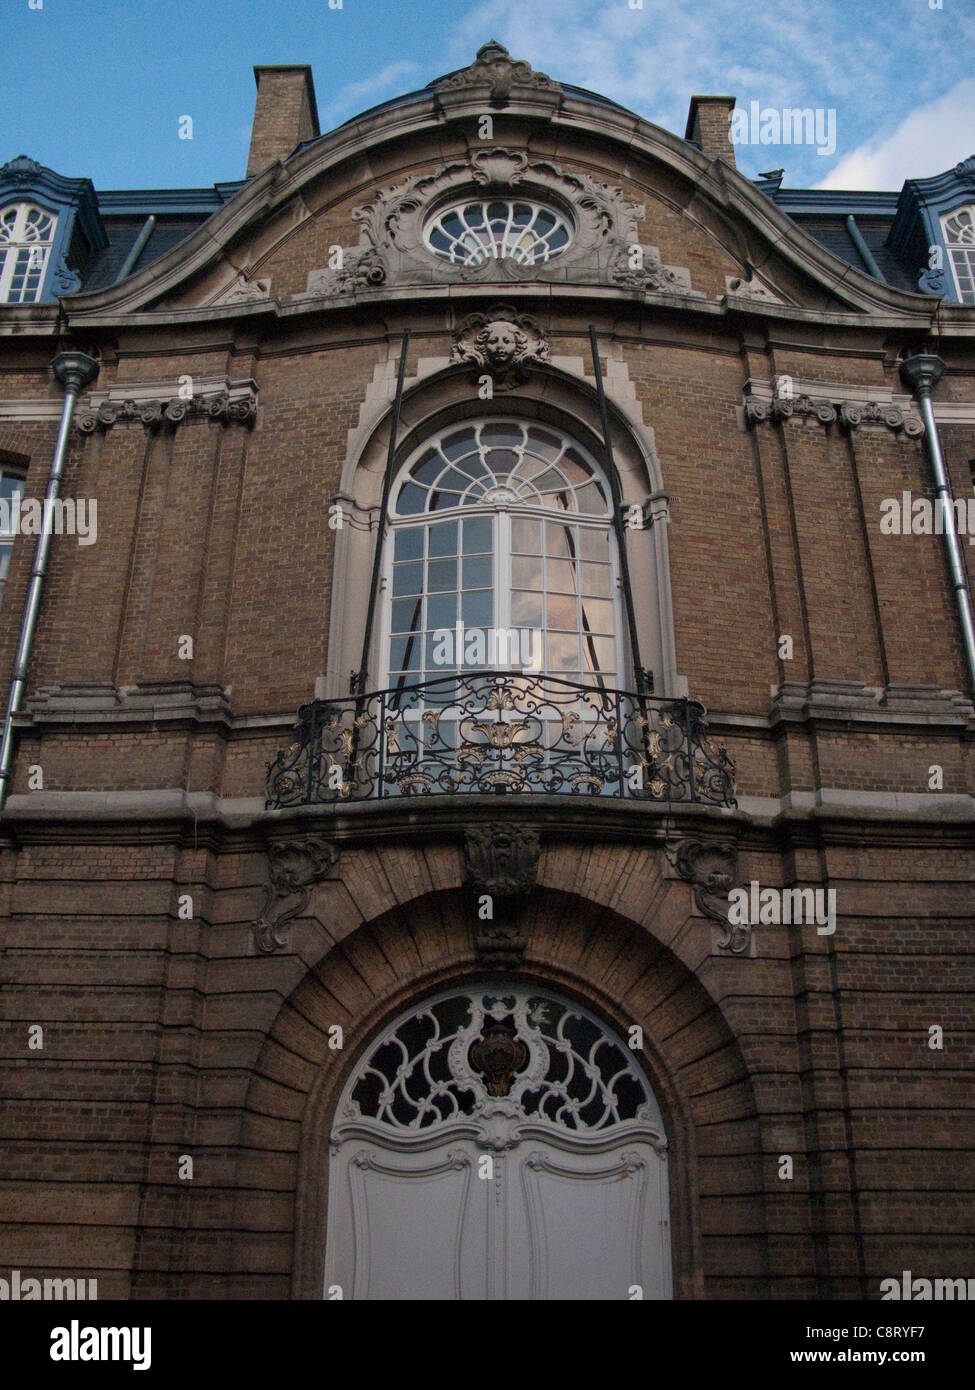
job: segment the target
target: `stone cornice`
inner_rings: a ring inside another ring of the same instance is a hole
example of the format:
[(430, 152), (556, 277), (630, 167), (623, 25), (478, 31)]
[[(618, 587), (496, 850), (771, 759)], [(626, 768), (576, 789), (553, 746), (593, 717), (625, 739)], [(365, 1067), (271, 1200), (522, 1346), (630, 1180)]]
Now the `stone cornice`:
[(665, 847), (681, 836), (757, 850), (829, 843), (862, 843), (865, 832), (874, 846), (916, 846), (941, 853), (947, 845), (971, 849), (975, 798), (965, 795), (858, 792), (825, 788), (793, 793), (783, 799), (748, 797), (736, 811), (688, 804), (667, 806), (587, 797), (443, 796), (303, 807), (284, 812), (267, 812), (259, 798), (230, 799), (175, 788), (134, 792), (42, 791), (10, 795), (0, 818), (0, 846), (36, 843), (167, 843), (187, 841), (198, 846), (263, 851), (269, 839), (314, 834), (347, 848), (439, 842), (461, 845), (465, 828), (507, 821), (532, 825), (544, 846), (553, 841)]
[[(776, 691), (768, 714), (745, 714), (710, 710), (708, 720), (711, 733), (725, 737), (767, 738), (784, 725), (830, 724), (850, 730), (851, 726), (902, 736), (911, 729), (925, 735), (938, 730), (955, 736), (975, 734), (975, 711), (970, 700), (960, 692), (922, 685), (895, 685), (877, 689), (854, 681), (815, 680), (809, 683), (783, 682)], [(176, 680), (143, 682), (131, 687), (118, 687), (110, 683), (68, 683), (43, 687), (32, 694), (14, 720), (17, 729), (58, 728), (109, 732), (122, 726), (133, 728), (180, 724), (219, 724), (229, 732), (247, 736), (291, 734), (294, 726), (294, 711), (234, 716), (231, 709), (231, 689)]]

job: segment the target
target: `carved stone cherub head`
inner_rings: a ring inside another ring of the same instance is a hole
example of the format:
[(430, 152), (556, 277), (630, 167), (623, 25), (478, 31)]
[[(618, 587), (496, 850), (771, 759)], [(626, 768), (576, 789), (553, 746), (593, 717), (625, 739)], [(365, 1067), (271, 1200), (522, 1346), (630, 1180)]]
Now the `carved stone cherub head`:
[(511, 365), (526, 352), (528, 345), (528, 335), (512, 322), (502, 319), (498, 319), (486, 325), (476, 336), (475, 343), (481, 350), (490, 366), (503, 369)]
[(519, 313), (510, 305), (495, 305), (485, 312), (471, 315), (459, 326), (451, 356), (454, 362), (472, 363), (491, 372), (501, 389), (518, 384), (526, 377), (525, 368), (527, 364), (539, 364), (548, 360), (549, 349), (545, 334), (533, 317)]

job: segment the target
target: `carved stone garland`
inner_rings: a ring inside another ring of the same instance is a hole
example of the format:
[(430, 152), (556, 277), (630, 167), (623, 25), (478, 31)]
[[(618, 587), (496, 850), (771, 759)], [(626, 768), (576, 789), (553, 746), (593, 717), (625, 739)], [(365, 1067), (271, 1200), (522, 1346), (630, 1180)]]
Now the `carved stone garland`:
[[(656, 247), (639, 246), (638, 235), (645, 208), (628, 202), (619, 187), (602, 184), (581, 173), (567, 173), (548, 160), (531, 160), (526, 152), (499, 147), (473, 150), (468, 161), (459, 161), (377, 192), (371, 201), (352, 211), (362, 228), (359, 248), (343, 248), (340, 266), (313, 270), (308, 274), (307, 294), (319, 296), (346, 295), (385, 285), (498, 280), (554, 279), (570, 282), (604, 282), (643, 290), (690, 293), (690, 279), (687, 270), (662, 265)], [(431, 213), (456, 199), (487, 196), (537, 198), (564, 210), (574, 226), (569, 245), (549, 262), (524, 265), (512, 259), (488, 258), (479, 265), (451, 264), (435, 254), (424, 242), (424, 229)]]

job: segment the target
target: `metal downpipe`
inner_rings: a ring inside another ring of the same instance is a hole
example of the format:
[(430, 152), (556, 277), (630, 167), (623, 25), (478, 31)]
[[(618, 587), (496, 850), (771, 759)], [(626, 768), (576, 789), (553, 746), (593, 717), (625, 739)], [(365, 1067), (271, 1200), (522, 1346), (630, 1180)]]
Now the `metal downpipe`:
[(76, 350), (59, 353), (52, 363), (55, 376), (66, 390), (58, 436), (47, 485), (41, 529), (37, 541), (29, 589), (27, 595), (0, 746), (0, 811), (6, 802), (13, 751), (13, 718), (19, 709), (25, 685), (32, 644), (49, 556), (52, 530), (49, 521), (53, 514), (53, 504), (59, 495), (74, 406), (80, 390), (96, 377), (99, 363), (87, 355)]
[(903, 360), (900, 369), (901, 377), (917, 396), (924, 421), (927, 450), (934, 477), (937, 500), (941, 500), (945, 540), (953, 586), (955, 590), (971, 689), (975, 695), (975, 618), (957, 530), (952, 493), (943, 457), (933, 410), (932, 391), (945, 372), (945, 363), (936, 354), (920, 353)]

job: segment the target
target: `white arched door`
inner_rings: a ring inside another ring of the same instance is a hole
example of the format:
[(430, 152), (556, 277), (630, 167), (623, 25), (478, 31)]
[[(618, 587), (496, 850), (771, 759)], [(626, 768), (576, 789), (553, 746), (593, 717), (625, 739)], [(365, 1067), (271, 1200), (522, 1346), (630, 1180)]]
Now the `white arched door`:
[(531, 987), (504, 982), (441, 995), (398, 1020), (369, 1050), (345, 1088), (332, 1133), (325, 1296), (360, 1299), (669, 1299), (671, 1290), (666, 1143), (658, 1105), (633, 1054), (584, 1009)]

